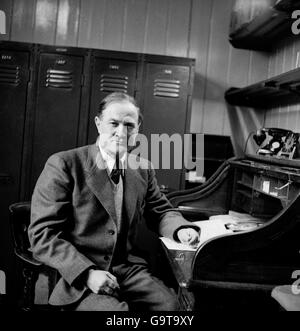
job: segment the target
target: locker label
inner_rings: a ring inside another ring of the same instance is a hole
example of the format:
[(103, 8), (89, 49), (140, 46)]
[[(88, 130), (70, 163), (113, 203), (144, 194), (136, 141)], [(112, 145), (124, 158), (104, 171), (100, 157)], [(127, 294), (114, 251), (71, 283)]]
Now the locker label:
[(67, 50), (67, 48), (56, 48), (56, 51), (59, 52), (66, 52)]
[(57, 59), (55, 63), (58, 65), (64, 65), (68, 62), (64, 59), (58, 59), (58, 61)]
[(1, 60), (12, 60), (12, 56), (7, 54), (2, 54), (1, 56)]
[(119, 65), (109, 65), (109, 69), (114, 70), (119, 70), (119, 68), (120, 70)]

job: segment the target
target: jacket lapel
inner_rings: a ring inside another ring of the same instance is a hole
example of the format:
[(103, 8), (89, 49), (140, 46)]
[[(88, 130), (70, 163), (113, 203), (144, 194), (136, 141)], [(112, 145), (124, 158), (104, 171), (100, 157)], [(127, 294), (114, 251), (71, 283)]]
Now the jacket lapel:
[(98, 147), (95, 143), (94, 145), (89, 146), (88, 159), (85, 167), (87, 175), (86, 180), (87, 184), (98, 199), (101, 203), (107, 212), (117, 225), (117, 219), (115, 210), (114, 199), (113, 193), (109, 177), (107, 173), (106, 166), (104, 162)]
[[(113, 193), (110, 180), (107, 172), (105, 163), (98, 148), (97, 144), (89, 145), (88, 159), (85, 167), (87, 175), (86, 182), (92, 191), (101, 203), (107, 212), (115, 222), (117, 225), (117, 219), (115, 209)], [(127, 166), (125, 170), (125, 175), (123, 184), (124, 186), (123, 205), (129, 222), (131, 222), (137, 207), (138, 196), (142, 194), (145, 189), (142, 183), (142, 179), (136, 166), (132, 169), (129, 164), (135, 164), (134, 157), (129, 154), (130, 162), (127, 162)]]

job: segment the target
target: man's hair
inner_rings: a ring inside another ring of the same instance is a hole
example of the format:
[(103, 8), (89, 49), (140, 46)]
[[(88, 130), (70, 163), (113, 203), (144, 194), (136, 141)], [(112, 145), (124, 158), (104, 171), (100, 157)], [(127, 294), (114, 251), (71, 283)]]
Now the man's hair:
[(134, 105), (136, 108), (138, 112), (138, 122), (141, 123), (143, 118), (139, 107), (135, 99), (131, 96), (125, 93), (121, 92), (113, 92), (105, 97), (100, 103), (97, 113), (97, 117), (101, 118), (103, 112), (110, 104), (119, 102), (123, 102), (125, 101), (130, 103)]

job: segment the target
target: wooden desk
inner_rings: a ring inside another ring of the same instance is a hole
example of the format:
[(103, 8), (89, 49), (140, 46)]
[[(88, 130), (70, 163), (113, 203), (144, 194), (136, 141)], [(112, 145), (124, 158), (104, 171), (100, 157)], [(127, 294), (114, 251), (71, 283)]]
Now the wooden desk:
[[(204, 292), (216, 292), (215, 301), (211, 300), (212, 304), (217, 305), (226, 295), (232, 305), (231, 310), (239, 306), (239, 300), (244, 300), (245, 290), (250, 298), (253, 293), (261, 293), (263, 298), (270, 298), (272, 288), (279, 285), (292, 283), (291, 276), (294, 271), (300, 269), (299, 255), (300, 249), (299, 239), (300, 231), (300, 160), (280, 160), (258, 156), (247, 156), (241, 159), (232, 159), (225, 162), (211, 178), (199, 188), (176, 192), (168, 196), (171, 203), (188, 219), (192, 221), (207, 219), (220, 214), (225, 215), (231, 211), (239, 213), (246, 213), (261, 220), (261, 225), (253, 230), (233, 233), (229, 235), (221, 235), (210, 239), (195, 252), (170, 251), (163, 247), (178, 285), (178, 294), (183, 310), (198, 310), (199, 301), (202, 306)], [(255, 307), (263, 304), (260, 298), (255, 297), (253, 302)], [(240, 297), (235, 296), (240, 292)]]
[(264, 284), (244, 282), (236, 282), (208, 280), (193, 280), (193, 260), (197, 252), (193, 251), (169, 250), (163, 243), (161, 245), (170, 267), (173, 275), (176, 281), (176, 289), (181, 311), (190, 311), (205, 310), (209, 311), (214, 310), (226, 311), (231, 309), (242, 310), (248, 309), (260, 311), (262, 309), (265, 311), (277, 311), (278, 307), (271, 299), (271, 292), (276, 285), (274, 284)]

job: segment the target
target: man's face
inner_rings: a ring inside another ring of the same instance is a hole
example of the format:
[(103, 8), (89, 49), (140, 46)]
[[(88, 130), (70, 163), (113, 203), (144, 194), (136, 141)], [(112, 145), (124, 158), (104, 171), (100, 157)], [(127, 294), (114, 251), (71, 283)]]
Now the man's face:
[(139, 126), (138, 121), (138, 109), (131, 103), (127, 101), (121, 101), (119, 102), (114, 102), (108, 105), (103, 111), (102, 116), (95, 118), (96, 127), (100, 136), (99, 140), (101, 148), (107, 153), (113, 157), (115, 156), (117, 151), (119, 151), (121, 157), (127, 150), (129, 138), (133, 135), (137, 135)]

